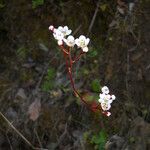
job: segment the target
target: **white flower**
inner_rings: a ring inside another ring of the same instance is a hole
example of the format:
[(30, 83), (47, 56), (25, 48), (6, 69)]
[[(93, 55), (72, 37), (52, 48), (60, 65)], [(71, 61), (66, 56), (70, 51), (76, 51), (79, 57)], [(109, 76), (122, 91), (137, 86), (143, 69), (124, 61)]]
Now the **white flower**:
[(109, 117), (111, 115), (110, 111), (109, 113), (108, 111), (106, 115)]
[(106, 111), (110, 109), (111, 107), (110, 103), (101, 103), (101, 106), (104, 111)]
[(71, 34), (72, 30), (68, 29), (68, 27), (67, 26), (61, 27), (63, 26), (59, 26), (58, 29), (59, 31), (63, 33), (64, 37)]
[(49, 30), (53, 31), (54, 30), (54, 26), (52, 25), (50, 25), (49, 28)]
[(111, 99), (114, 100), (116, 99), (115, 95), (111, 95)]
[[(102, 87), (102, 93), (99, 94), (99, 98), (100, 97), (98, 101), (100, 102), (102, 110), (105, 111), (108, 111), (111, 107), (111, 103), (114, 102), (112, 101), (116, 99), (115, 95), (111, 95), (109, 94), (109, 90), (107, 86), (103, 86), (105, 87)], [(110, 116), (112, 114), (107, 112), (107, 116)]]
[(107, 95), (103, 93), (101, 95), (101, 92), (99, 96), (100, 96), (99, 102), (102, 103), (107, 103), (111, 104), (113, 100), (112, 99), (110, 95), (108, 93)]
[(109, 90), (107, 86), (105, 86), (101, 89), (103, 93), (108, 94), (109, 92)]
[(71, 34), (70, 37), (69, 35), (67, 39), (64, 39), (64, 41), (69, 47), (73, 47), (75, 44), (75, 40), (73, 36)]
[(54, 32), (53, 34), (54, 38), (58, 41), (58, 45), (62, 45), (63, 43), (64, 36), (62, 32), (57, 29), (54, 29), (53, 33)]
[(80, 37), (75, 40), (76, 45), (79, 47), (81, 47), (84, 52), (88, 52), (88, 47), (87, 46), (89, 43), (90, 39), (85, 37), (86, 36), (82, 35)]

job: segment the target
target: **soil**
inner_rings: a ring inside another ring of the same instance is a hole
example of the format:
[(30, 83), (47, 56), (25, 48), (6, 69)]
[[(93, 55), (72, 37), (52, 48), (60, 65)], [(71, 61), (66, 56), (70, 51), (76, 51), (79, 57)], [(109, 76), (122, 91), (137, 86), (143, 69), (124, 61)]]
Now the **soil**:
[[(0, 100), (0, 110), (1, 114), (0, 119), (0, 150), (26, 150), (35, 149), (35, 147), (51, 150), (91, 150), (95, 149), (102, 150), (150, 150), (150, 58), (149, 42), (150, 40), (150, 18), (149, 1), (135, 1), (134, 9), (132, 13), (127, 12), (123, 15), (117, 12), (117, 2), (110, 0), (109, 2), (101, 1), (100, 2), (87, 0), (76, 1), (70, 0), (61, 1), (45, 0), (43, 4), (33, 8), (32, 1), (23, 0), (19, 1), (16, 0), (0, 1)], [(117, 97), (111, 108), (112, 117), (107, 117), (99, 113), (93, 113), (73, 94), (67, 74), (64, 59), (59, 49), (48, 28), (52, 23), (56, 26), (63, 25), (68, 25), (74, 32), (75, 36), (82, 34), (88, 35), (91, 40), (89, 53), (78, 62), (74, 69), (75, 81), (80, 93), (87, 97), (90, 95), (99, 95), (99, 92), (94, 91), (91, 84), (94, 79), (99, 79), (101, 87), (106, 84)], [(100, 139), (100, 142), (92, 141), (93, 137), (98, 135), (102, 130), (107, 133), (106, 140)], [(89, 27), (95, 11), (97, 7), (98, 2), (100, 6), (90, 33), (88, 33)], [(23, 137), (16, 132), (19, 131)], [(7, 121), (3, 116), (3, 115), (9, 120)], [(126, 4), (128, 7), (128, 0)]]

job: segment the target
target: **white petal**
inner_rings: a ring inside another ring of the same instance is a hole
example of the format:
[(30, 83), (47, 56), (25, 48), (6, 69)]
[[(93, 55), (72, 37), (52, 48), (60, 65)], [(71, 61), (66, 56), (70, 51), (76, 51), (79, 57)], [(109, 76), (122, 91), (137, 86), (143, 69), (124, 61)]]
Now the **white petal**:
[(104, 111), (106, 111), (110, 109), (111, 107), (112, 106), (108, 103), (101, 103), (101, 106)]
[(108, 110), (112, 107), (111, 106), (108, 102), (108, 106), (107, 110)]
[(82, 50), (84, 51), (82, 52), (88, 52), (88, 47), (84, 47)]
[(106, 115), (109, 117), (111, 115), (110, 111), (109, 113), (108, 111)]
[(56, 29), (54, 28), (53, 32), (56, 33), (58, 29)]
[(90, 40), (88, 37), (85, 41), (85, 45), (88, 45)]
[(109, 92), (109, 90), (107, 86), (105, 86), (101, 89), (103, 93), (108, 94)]
[(60, 25), (58, 28), (59, 31), (62, 31), (63, 29), (62, 25), (61, 27)]
[(72, 31), (73, 30), (68, 30), (66, 34), (66, 35), (70, 35)]
[(63, 41), (62, 40), (58, 40), (58, 45), (63, 45)]
[(54, 38), (57, 40), (57, 37), (55, 33), (53, 33)]
[(110, 104), (114, 101), (110, 99), (108, 102)]
[(54, 26), (52, 25), (50, 25), (49, 28), (49, 30), (52, 30), (50, 31), (54, 30)]
[(111, 95), (111, 99), (114, 100), (116, 99), (116, 96), (115, 95)]
[(67, 45), (67, 39), (64, 38), (63, 40)]
[(81, 46), (80, 45), (79, 39), (75, 39), (75, 43), (77, 46)]
[(70, 37), (69, 35), (67, 39), (71, 41), (74, 41), (74, 38), (71, 34)]
[(68, 30), (68, 26), (64, 26), (64, 30)]
[(104, 100), (100, 98), (99, 100), (98, 98), (99, 103), (102, 103), (103, 101)]
[(109, 95), (105, 95), (105, 98), (108, 100), (110, 100), (111, 96), (108, 94)]
[(100, 99), (103, 99), (105, 96), (105, 94), (101, 93), (103, 94), (100, 93), (99, 95)]
[(79, 40), (84, 40), (85, 42), (86, 38), (84, 35), (83, 36), (82, 34), (79, 38)]

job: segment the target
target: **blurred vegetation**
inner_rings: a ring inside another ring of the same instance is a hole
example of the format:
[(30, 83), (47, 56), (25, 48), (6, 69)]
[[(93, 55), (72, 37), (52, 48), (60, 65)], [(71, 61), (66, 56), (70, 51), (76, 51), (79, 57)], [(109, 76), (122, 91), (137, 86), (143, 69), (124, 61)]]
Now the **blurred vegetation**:
[[(122, 122), (122, 118), (127, 118), (126, 115), (123, 117), (119, 117), (127, 112), (127, 108), (124, 104), (124, 100), (128, 101), (125, 83), (126, 69), (126, 50), (128, 47), (123, 48), (122, 45), (128, 43), (126, 38), (128, 26), (128, 20), (125, 24), (124, 18), (120, 17), (119, 19), (115, 18), (116, 8), (116, 3), (112, 0), (108, 1), (102, 0), (99, 5), (99, 9), (91, 31), (92, 32), (88, 33), (89, 27), (95, 11), (97, 3), (97, 0), (82, 0), (78, 1), (72, 0), (55, 0), (36, 0), (28, 1), (24, 0), (20, 1), (16, 0), (10, 1), (0, 0), (1, 21), (0, 28), (0, 39), (2, 50), (0, 58), (1, 65), (2, 79), (7, 78), (13, 81), (17, 80), (17, 85), (13, 82), (13, 86), (2, 82), (0, 92), (4, 94), (7, 89), (12, 90), (12, 94), (5, 94), (4, 101), (8, 99), (9, 103), (9, 107), (6, 103), (6, 110), (12, 107), (11, 103), (15, 100), (15, 93), (17, 93), (18, 88), (23, 87), (25, 91), (30, 98), (31, 90), (36, 87), (36, 83), (40, 78), (44, 67), (47, 62), (50, 62), (49, 68), (41, 83), (41, 90), (50, 94), (53, 89), (55, 93), (56, 85), (56, 74), (58, 74), (58, 84), (61, 83), (63, 87), (60, 91), (60, 96), (63, 100), (55, 105), (48, 105), (50, 97), (46, 98), (42, 95), (45, 100), (42, 104), (41, 118), (36, 122), (36, 126), (40, 129), (39, 135), (40, 139), (42, 136), (41, 143), (45, 146), (46, 141), (50, 145), (52, 141), (57, 142), (58, 138), (64, 130), (64, 123), (69, 122), (67, 128), (71, 133), (77, 130), (81, 132), (87, 128), (91, 128), (93, 132), (84, 134), (85, 138), (92, 146), (94, 145), (96, 150), (103, 150), (108, 135), (119, 133), (121, 129), (119, 128)], [(77, 37), (81, 34), (88, 36), (91, 39), (89, 51), (75, 67), (77, 84), (76, 86), (79, 86), (79, 91), (86, 99), (90, 103), (98, 99), (98, 93), (100, 92), (101, 84), (107, 83), (111, 84), (111, 88), (117, 91), (118, 96), (121, 100), (118, 105), (118, 100), (113, 106), (112, 111), (113, 115), (108, 119), (103, 119), (103, 116), (99, 116), (95, 114), (90, 114), (90, 112), (79, 105), (76, 105), (76, 99), (73, 95), (66, 72), (62, 54), (57, 46), (57, 43), (49, 32), (47, 27), (51, 24), (53, 24), (57, 27), (60, 25), (66, 25), (74, 31), (75, 37)], [(19, 130), (22, 130), (27, 136), (26, 132), (35, 127), (31, 122), (26, 126), (25, 122), (29, 122), (28, 118), (25, 118), (27, 108), (31, 101), (29, 98), (28, 103), (26, 100), (23, 105), (19, 105), (18, 108), (14, 108), (13, 113), (18, 115), (18, 119), (24, 127), (23, 129), (17, 124)], [(147, 119), (150, 111), (144, 107), (147, 105), (143, 105), (142, 115)], [(101, 120), (107, 130), (107, 134), (103, 128), (97, 135), (95, 131), (101, 128), (99, 124)], [(75, 124), (71, 119), (68, 122), (68, 117), (73, 118), (76, 113), (79, 124)], [(115, 20), (116, 25), (114, 28), (110, 29), (109, 25)], [(146, 100), (150, 97), (149, 90), (144, 88), (146, 93)], [(131, 115), (134, 111), (132, 107), (128, 114)], [(141, 61), (137, 62), (138, 67), (142, 66)], [(33, 139), (32, 131), (28, 138)], [(30, 66), (30, 58), (34, 66)], [(147, 14), (143, 11), (139, 12), (138, 16), (142, 13)], [(29, 67), (24, 67), (24, 63), (28, 65), (29, 63)], [(135, 139), (131, 138), (129, 141), (134, 142)], [(132, 39), (132, 46), (136, 44)], [(137, 28), (133, 31), (137, 34)], [(35, 140), (31, 140), (32, 142), (37, 144)], [(88, 149), (89, 147), (85, 145), (85, 149)], [(132, 67), (136, 65), (130, 64)], [(57, 109), (60, 107), (65, 109)], [(126, 119), (123, 123), (127, 123)], [(61, 92), (64, 92), (62, 97)], [(141, 76), (145, 78), (144, 74)], [(21, 108), (22, 113), (19, 112)], [(142, 80), (138, 80), (140, 83)], [(0, 118), (0, 124), (2, 121)], [(146, 58), (143, 62), (147, 60)], [(13, 138), (17, 135), (11, 137)]]
[(39, 6), (44, 4), (44, 0), (32, 0), (32, 8), (34, 9), (38, 7)]
[(44, 81), (42, 85), (42, 90), (46, 92), (48, 92), (52, 89), (53, 89), (55, 85), (54, 82), (55, 84), (54, 78), (56, 74), (55, 70), (53, 68), (49, 68), (47, 71), (47, 75), (45, 76)]
[(91, 84), (92, 89), (94, 92), (98, 92), (99, 93), (101, 88), (100, 84), (99, 79), (94, 79)]
[(107, 139), (107, 134), (105, 130), (103, 128), (97, 135), (93, 135), (91, 140), (91, 144), (94, 144), (95, 145), (95, 149), (98, 150), (105, 150), (104, 146), (105, 146)]

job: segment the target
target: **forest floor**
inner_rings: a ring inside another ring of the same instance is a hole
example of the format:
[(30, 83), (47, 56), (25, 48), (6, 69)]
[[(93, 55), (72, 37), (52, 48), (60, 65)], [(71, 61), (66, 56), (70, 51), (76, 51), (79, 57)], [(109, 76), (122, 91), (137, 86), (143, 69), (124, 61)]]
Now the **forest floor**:
[[(20, 1), (14, 0), (10, 2), (0, 1), (0, 107), (0, 149), (5, 150), (26, 150), (35, 149), (35, 147), (44, 148), (50, 150), (104, 150), (146, 150), (150, 149), (150, 49), (150, 18), (149, 1), (137, 2), (131, 15), (122, 15), (116, 12), (117, 4), (112, 0), (109, 3), (85, 0), (77, 1), (70, 0), (63, 2), (46, 1), (41, 5), (34, 8), (33, 2), (24, 0)], [(112, 92), (117, 98), (111, 109), (112, 117), (107, 117), (101, 114), (91, 112), (73, 93), (65, 66), (65, 61), (59, 49), (48, 28), (52, 23), (56, 26), (63, 25), (67, 25), (74, 30), (75, 37), (81, 34), (88, 35), (91, 40), (91, 44), (89, 49), (89, 53), (78, 62), (74, 68), (74, 76), (75, 84), (81, 94), (91, 103), (93, 97), (99, 95), (101, 86), (108, 85)], [(91, 30), (89, 27), (98, 3), (99, 7)]]

